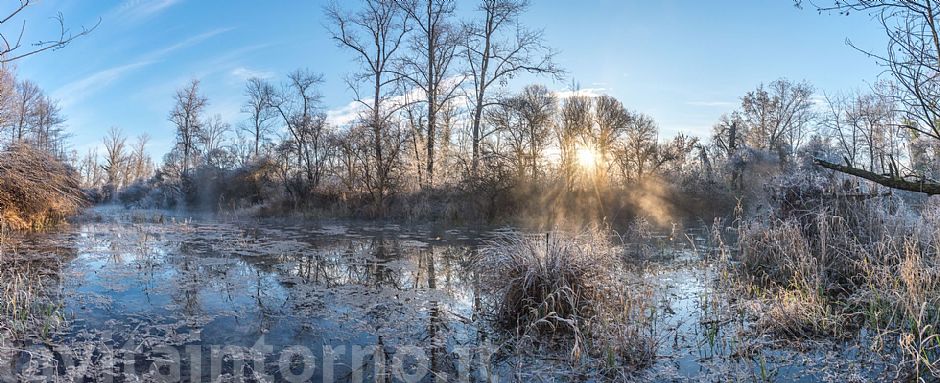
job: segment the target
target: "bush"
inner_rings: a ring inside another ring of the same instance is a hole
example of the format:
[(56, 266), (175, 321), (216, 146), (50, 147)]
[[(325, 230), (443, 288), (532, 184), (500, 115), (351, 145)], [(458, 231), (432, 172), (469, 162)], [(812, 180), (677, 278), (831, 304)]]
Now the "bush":
[(85, 197), (76, 174), (69, 166), (45, 152), (25, 144), (14, 144), (0, 152), (0, 218), (6, 227), (16, 230), (38, 230), (57, 223), (74, 214), (86, 203)]
[(151, 187), (142, 181), (138, 181), (121, 190), (117, 196), (118, 200), (126, 207), (136, 206), (140, 208), (151, 190)]

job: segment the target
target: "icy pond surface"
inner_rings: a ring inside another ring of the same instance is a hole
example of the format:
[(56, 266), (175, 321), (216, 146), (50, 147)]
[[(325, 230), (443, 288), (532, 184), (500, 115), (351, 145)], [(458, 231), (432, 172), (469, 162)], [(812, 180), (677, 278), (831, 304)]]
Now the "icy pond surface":
[[(9, 381), (35, 375), (44, 380), (73, 379), (92, 381), (231, 381), (236, 374), (250, 380), (320, 381), (425, 381), (551, 381), (560, 376), (559, 363), (547, 360), (512, 358), (513, 352), (500, 349), (501, 339), (476, 312), (481, 300), (470, 263), (476, 251), (495, 231), (445, 230), (434, 227), (385, 224), (293, 222), (175, 215), (154, 211), (133, 211), (101, 206), (77, 222), (57, 232), (28, 236), (4, 247), (6, 252), (15, 247), (18, 257), (58, 258), (50, 290), (62, 323), (43, 338), (0, 340), (0, 380)], [(647, 281), (656, 285), (658, 357), (651, 367), (617, 376), (639, 381), (726, 381), (730, 379), (790, 381), (844, 381), (875, 374), (858, 365), (858, 345), (840, 341), (803, 349), (765, 347), (743, 356), (741, 342), (756, 341), (722, 312), (721, 294), (713, 291), (714, 270), (695, 248), (705, 241), (691, 235), (661, 240), (660, 259), (642, 264)], [(561, 380), (581, 380), (570, 375)]]

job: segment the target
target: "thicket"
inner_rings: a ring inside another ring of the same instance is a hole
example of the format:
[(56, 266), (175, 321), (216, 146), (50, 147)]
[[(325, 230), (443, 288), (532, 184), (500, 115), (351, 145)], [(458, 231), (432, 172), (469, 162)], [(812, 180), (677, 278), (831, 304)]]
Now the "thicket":
[(16, 230), (39, 230), (58, 223), (77, 212), (86, 203), (84, 191), (81, 189), (79, 177), (71, 167), (45, 151), (26, 144), (13, 144), (0, 151), (0, 219), (5, 228)]

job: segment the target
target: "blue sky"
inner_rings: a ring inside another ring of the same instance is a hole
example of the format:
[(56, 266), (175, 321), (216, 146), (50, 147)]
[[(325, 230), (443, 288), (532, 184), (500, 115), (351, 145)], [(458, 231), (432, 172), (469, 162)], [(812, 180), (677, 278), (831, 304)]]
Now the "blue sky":
[[(245, 78), (254, 75), (280, 81), (288, 71), (303, 67), (326, 75), (323, 91), (325, 107), (339, 114), (353, 98), (342, 79), (352, 69), (351, 54), (336, 47), (326, 33), (322, 11), (325, 1), (158, 0), (98, 1), (45, 0), (24, 14), (28, 29), (26, 41), (48, 36), (55, 13), (61, 11), (72, 28), (102, 20), (98, 30), (62, 50), (26, 58), (17, 64), (19, 76), (33, 80), (61, 101), (74, 147), (81, 152), (98, 143), (110, 126), (119, 126), (131, 136), (146, 132), (153, 137), (148, 150), (159, 159), (171, 146), (174, 131), (166, 117), (172, 105), (174, 90), (193, 78), (199, 78), (210, 101), (209, 114), (220, 113), (233, 125), (246, 117), (239, 113)], [(544, 81), (551, 88), (564, 91), (574, 79), (585, 89), (614, 95), (629, 108), (655, 117), (665, 137), (680, 132), (703, 136), (722, 113), (733, 110), (746, 90), (781, 77), (812, 82), (819, 93), (864, 88), (877, 79), (881, 69), (870, 59), (844, 44), (846, 39), (881, 52), (885, 39), (877, 24), (865, 15), (829, 16), (795, 8), (791, 0), (644, 1), (596, 0), (590, 1), (534, 0), (523, 21), (529, 27), (543, 29), (548, 44), (561, 51), (556, 60), (568, 71), (568, 80), (561, 82)], [(474, 1), (458, 0), (461, 17), (472, 17)], [(532, 79), (522, 77), (509, 86), (517, 89)]]

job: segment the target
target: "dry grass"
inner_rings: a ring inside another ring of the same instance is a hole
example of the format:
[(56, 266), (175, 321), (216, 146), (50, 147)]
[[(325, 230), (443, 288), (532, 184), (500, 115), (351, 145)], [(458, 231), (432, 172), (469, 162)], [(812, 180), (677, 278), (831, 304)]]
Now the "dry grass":
[[(33, 262), (19, 262), (8, 258), (0, 263), (0, 339), (21, 339), (29, 337), (47, 339), (64, 324), (64, 318), (62, 314), (62, 303), (54, 297), (55, 290), (54, 281), (58, 278), (54, 275), (56, 267)], [(45, 262), (55, 262), (51, 260)]]
[(940, 235), (940, 209), (933, 200), (920, 212), (875, 200), (843, 204), (833, 203), (832, 208), (800, 215), (760, 217), (739, 221), (736, 232), (738, 240), (731, 251), (735, 262), (729, 262), (736, 282), (743, 287), (757, 331), (771, 333), (793, 340), (848, 336), (854, 329), (866, 329), (872, 341), (870, 347), (873, 351), (896, 356), (901, 361), (899, 379), (917, 381), (940, 379)]
[(894, 341), (903, 355), (904, 366), (911, 380), (920, 380), (926, 376), (940, 379), (940, 304), (940, 236), (940, 227), (933, 230), (933, 239), (924, 242), (924, 236), (912, 234), (886, 239), (879, 248), (878, 258), (864, 262), (868, 284), (857, 294), (865, 306), (866, 321), (876, 334), (877, 345), (883, 344), (890, 347)]
[(77, 212), (86, 203), (76, 174), (69, 166), (42, 151), (25, 144), (17, 144), (8, 147), (0, 153), (0, 220), (5, 227), (15, 230), (39, 230), (54, 224)]
[(609, 237), (596, 230), (576, 235), (557, 232), (539, 236), (527, 236), (514, 233), (504, 235), (485, 245), (476, 264), (485, 292), (489, 298), (489, 313), (497, 326), (514, 332), (516, 340), (549, 348), (566, 350), (571, 361), (579, 361), (585, 356), (613, 370), (621, 366), (644, 366), (654, 360), (656, 347), (652, 331), (653, 299), (651, 289), (629, 273), (623, 265), (618, 248), (610, 242)]

